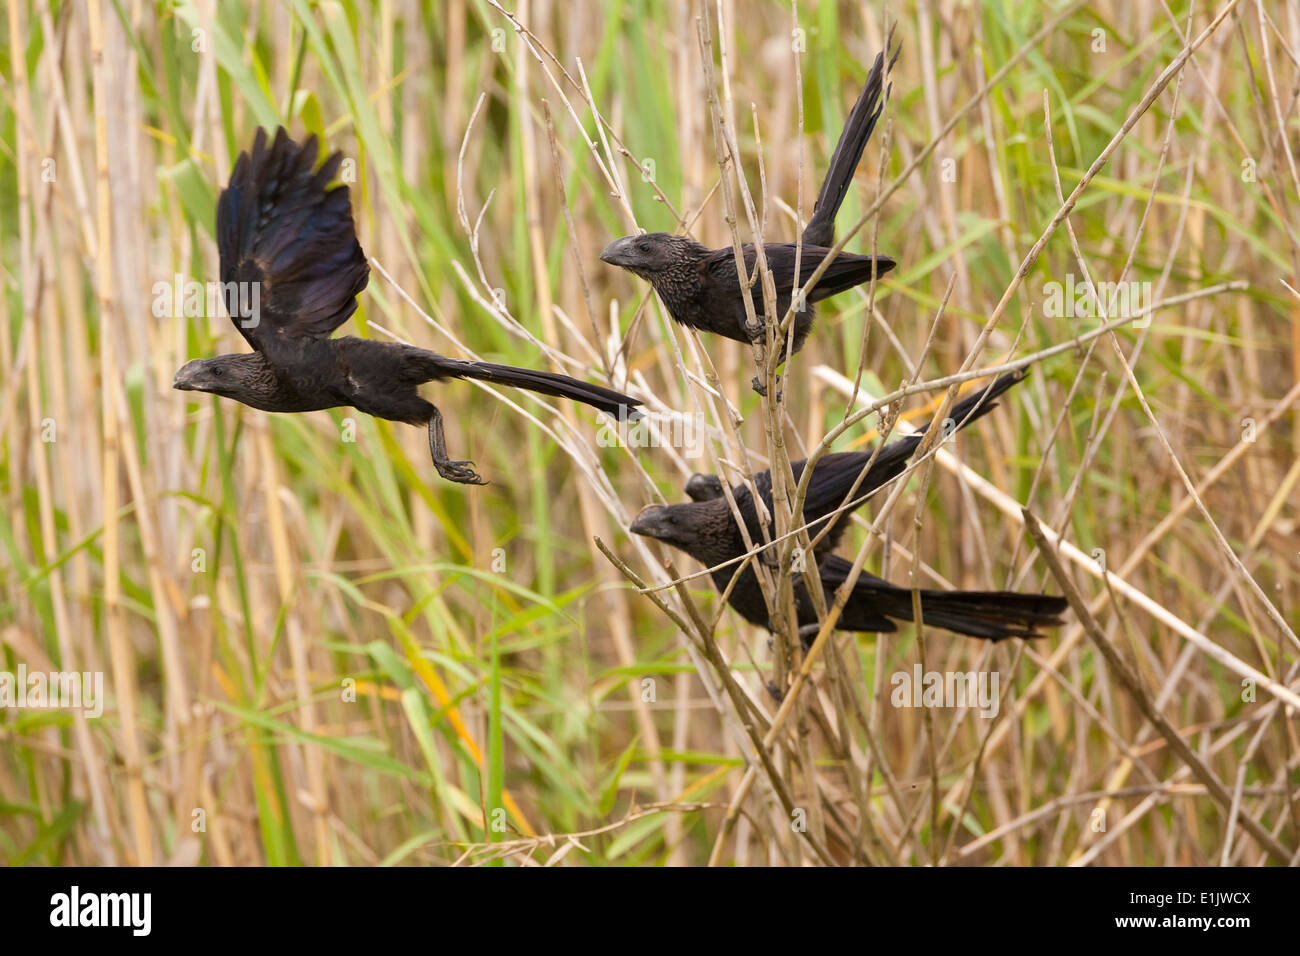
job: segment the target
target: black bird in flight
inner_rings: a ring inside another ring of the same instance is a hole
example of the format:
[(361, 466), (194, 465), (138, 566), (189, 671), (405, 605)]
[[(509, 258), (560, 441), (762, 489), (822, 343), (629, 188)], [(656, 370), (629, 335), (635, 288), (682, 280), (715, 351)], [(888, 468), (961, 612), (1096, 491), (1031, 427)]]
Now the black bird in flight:
[[(847, 579), (853, 563), (832, 552), (846, 531), (849, 515), (879, 488), (902, 473), (921, 442), (926, 429), (884, 445), (869, 468), (871, 450), (830, 454), (815, 464), (802, 511), (826, 597)], [(667, 543), (712, 568), (749, 552), (717, 476), (694, 475), (686, 486), (691, 502), (645, 508), (636, 518), (629, 530)], [(1064, 598), (1004, 591), (960, 591), (920, 590), (923, 623), (965, 635), (997, 641), (1009, 637), (1038, 637), (1040, 628), (1056, 626), (1067, 604)], [(865, 572), (860, 573), (836, 627), (844, 631), (889, 632), (896, 630), (894, 620), (913, 620), (912, 592)], [(986, 388), (980, 388), (953, 406), (944, 429), (946, 434), (983, 416), (997, 405), (992, 400), (1023, 378), (1023, 372), (1006, 374)], [(727, 602), (750, 623), (771, 628), (766, 605), (755, 570), (748, 565), (740, 574)], [(749, 487), (742, 483), (731, 490), (754, 545), (767, 540)], [(816, 633), (817, 615), (801, 574), (795, 574), (794, 589), (799, 629), (806, 642)], [(755, 475), (755, 487), (771, 515), (773, 502), (770, 471)], [(740, 564), (731, 564), (710, 572), (718, 592), (725, 593)], [(756, 559), (775, 565), (775, 545), (769, 545)], [(792, 468), (796, 482), (801, 478), (807, 461), (799, 461)]]
[(420, 384), (452, 378), (476, 379), (583, 402), (615, 416), (636, 417), (639, 401), (614, 390), (557, 374), (483, 362), (458, 360), (405, 344), (330, 335), (356, 311), (358, 295), (368, 283), (369, 265), (355, 234), (347, 185), (329, 186), (339, 171), (343, 153), (337, 151), (315, 170), (318, 150), (314, 134), (298, 146), (281, 127), (268, 148), (266, 131), (258, 129), (251, 153), (242, 152), (217, 203), (217, 238), (224, 297), (233, 323), (255, 351), (190, 361), (177, 372), (173, 388), (214, 393), (269, 412), (300, 412), (347, 406), (377, 417), (409, 424), (427, 424), (431, 456), (440, 476), (458, 483), (483, 484), (471, 461), (453, 460), (447, 456), (441, 412), (417, 392)]
[[(756, 280), (750, 292), (759, 325), (750, 328), (732, 246), (712, 250), (685, 236), (661, 233), (624, 236), (610, 243), (599, 256), (603, 261), (623, 268), (650, 282), (675, 322), (745, 343), (760, 341), (765, 334), (762, 284)], [(802, 234), (801, 249), (797, 243), (765, 243), (763, 252), (773, 275), (779, 321), (788, 312), (794, 291), (804, 285), (829, 254), (834, 242), (834, 221), (881, 111), (886, 55), (878, 54), (862, 91), (851, 112), (835, 148), (811, 218)], [(896, 266), (889, 256), (867, 256), (842, 252), (834, 258), (794, 317), (793, 351), (799, 352), (815, 321), (813, 303), (870, 281), (873, 274), (881, 277)], [(756, 253), (751, 244), (743, 245), (746, 275), (754, 276)], [(796, 249), (798, 249), (799, 277), (795, 282)]]

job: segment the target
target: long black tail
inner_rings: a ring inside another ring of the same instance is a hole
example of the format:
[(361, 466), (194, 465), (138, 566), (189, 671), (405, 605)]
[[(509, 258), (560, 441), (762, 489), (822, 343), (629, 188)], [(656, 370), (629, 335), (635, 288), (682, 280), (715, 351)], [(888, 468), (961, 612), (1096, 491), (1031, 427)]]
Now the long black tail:
[(622, 416), (630, 420), (641, 416), (634, 409), (643, 403), (615, 390), (559, 374), (491, 363), (459, 360), (439, 356), (438, 377), (451, 377), (482, 380), (548, 395), (570, 399), (592, 406), (617, 418), (622, 410)]
[[(1063, 597), (1000, 591), (950, 591), (922, 590), (920, 594), (923, 624), (968, 636), (996, 641), (1010, 637), (1033, 638), (1043, 636), (1040, 629), (1061, 626), (1060, 616), (1069, 605)], [(909, 590), (892, 587), (871, 589), (874, 602), (885, 615), (901, 620), (912, 621), (912, 596)]]
[[(903, 472), (929, 427), (929, 422), (917, 432), (892, 441), (880, 450), (866, 475), (859, 482), (859, 474), (872, 458), (874, 449), (825, 455), (817, 464), (806, 494), (803, 513), (811, 538), (817, 538), (828, 524), (835, 525), (816, 548), (820, 553), (833, 550), (847, 528), (847, 516), (853, 509), (828, 517), (841, 508), (850, 489), (857, 485), (853, 495), (854, 509), (864, 503), (870, 495)], [(960, 429), (984, 416), (998, 405), (995, 399), (1024, 379), (1026, 371), (1018, 370), (1001, 376), (990, 384), (978, 387), (953, 406), (946, 417), (953, 429)], [(693, 474), (685, 485), (686, 494), (697, 502), (720, 498), (724, 494), (720, 477), (713, 475)], [(767, 508), (773, 508), (770, 470), (755, 475), (755, 485)], [(807, 460), (801, 460), (791, 465), (796, 482), (801, 479)], [(763, 535), (755, 516), (749, 532), (757, 539)], [(738, 501), (748, 496), (748, 489), (742, 485), (733, 489)]]
[[(847, 493), (857, 483), (854, 500), (861, 504), (872, 493), (903, 472), (919, 446), (929, 426), (928, 422), (920, 431), (891, 441), (880, 450), (866, 476), (859, 482), (858, 475), (872, 458), (873, 450), (836, 453), (823, 457), (817, 464), (805, 498), (804, 518), (810, 522), (840, 508)], [(995, 399), (1023, 379), (1026, 372), (1020, 370), (1003, 375), (990, 384), (976, 388), (952, 407), (946, 417), (953, 429), (960, 429), (984, 416), (997, 406)], [(823, 547), (832, 549), (846, 527), (847, 512), (836, 519), (838, 525), (825, 540)], [(760, 475), (760, 490), (766, 492), (763, 499), (770, 504), (770, 476), (764, 486)], [(802, 476), (804, 461), (792, 465), (796, 481)], [(817, 535), (825, 523), (819, 523), (811, 527), (810, 534)], [(693, 489), (697, 494), (704, 493), (698, 482)]]
[[(809, 245), (828, 247), (833, 245), (834, 222), (865, 148), (883, 109), (882, 95), (886, 70), (884, 50), (876, 57), (864, 87), (849, 116), (832, 155), (812, 216), (803, 234), (802, 242)], [(892, 69), (900, 51), (896, 48), (887, 68)], [(892, 29), (885, 47), (892, 41)]]
[[(963, 398), (953, 405), (945, 419), (945, 425), (955, 431), (961, 429), (983, 417), (997, 407), (996, 399), (1025, 378), (1026, 372), (1022, 369), (1004, 374), (989, 384), (974, 388)], [(890, 442), (881, 451), (873, 468), (859, 489), (865, 492), (874, 491), (902, 471), (935, 421), (931, 420), (922, 426), (914, 433)], [(863, 463), (871, 458), (871, 451), (848, 453), (859, 457)]]
[[(1011, 637), (1033, 638), (1043, 636), (1040, 629), (1059, 626), (1062, 622), (1059, 617), (1069, 606), (1065, 598), (1005, 591), (944, 591), (924, 589), (920, 593), (923, 623), (964, 635), (996, 641)], [(863, 572), (858, 579), (843, 612), (840, 627), (846, 630), (871, 631), (892, 631), (896, 629), (893, 620), (913, 621), (912, 592)], [(844, 582), (851, 567), (851, 563), (836, 554), (819, 558), (820, 575), (824, 586), (830, 590)]]
[[(1023, 368), (1003, 375), (988, 385), (981, 385), (970, 390), (965, 397), (952, 406), (947, 417), (954, 429), (960, 429), (984, 416), (997, 406), (995, 399), (1024, 379), (1027, 373)], [(920, 433), (927, 431), (934, 420), (920, 427)]]

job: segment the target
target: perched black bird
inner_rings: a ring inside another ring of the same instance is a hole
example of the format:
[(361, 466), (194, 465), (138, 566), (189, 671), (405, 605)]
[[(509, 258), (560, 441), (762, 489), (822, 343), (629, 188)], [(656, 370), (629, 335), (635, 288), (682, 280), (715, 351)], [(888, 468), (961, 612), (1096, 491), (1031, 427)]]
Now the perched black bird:
[(611, 389), (553, 373), (450, 358), (408, 345), (349, 337), (330, 338), (331, 333), (352, 315), (370, 274), (367, 260), (356, 238), (347, 186), (329, 187), (339, 169), (343, 154), (336, 152), (314, 171), (318, 150), (314, 134), (298, 146), (282, 128), (268, 148), (266, 131), (258, 129), (251, 154), (242, 152), (218, 201), (217, 238), (224, 297), (233, 322), (255, 352), (191, 360), (177, 372), (173, 388), (213, 393), (270, 412), (301, 412), (349, 405), (379, 418), (427, 426), (433, 463), (442, 477), (460, 483), (483, 484), (469, 462), (447, 458), (441, 412), (417, 392), (420, 384), (452, 378), (477, 379), (583, 402), (617, 417), (625, 406), (630, 418), (639, 401)]
[[(852, 563), (832, 552), (846, 531), (849, 515), (875, 491), (902, 472), (923, 438), (924, 430), (886, 444), (863, 475), (873, 451), (827, 454), (814, 467), (803, 509), (824, 590), (828, 595), (847, 579)], [(673, 545), (710, 568), (736, 558), (748, 551), (717, 476), (693, 475), (686, 487), (692, 502), (644, 508), (629, 530)], [(1038, 628), (1055, 626), (1068, 603), (1062, 598), (1002, 591), (920, 591), (923, 622), (965, 635), (997, 641), (1012, 636), (1039, 637)], [(896, 630), (895, 620), (913, 620), (912, 592), (863, 571), (856, 582), (837, 625), (839, 630), (880, 632)], [(997, 406), (992, 400), (1022, 379), (1024, 373), (1010, 373), (954, 404), (946, 424), (959, 429)], [(770, 628), (766, 604), (754, 569), (745, 567), (732, 590), (728, 602), (746, 621)], [(754, 544), (766, 540), (749, 487), (741, 483), (731, 491)], [(798, 622), (806, 639), (816, 632), (817, 615), (800, 573), (794, 582)], [(770, 515), (773, 504), (770, 471), (755, 475), (755, 485)], [(733, 563), (710, 574), (720, 593), (725, 591), (740, 565)], [(774, 564), (775, 546), (769, 546), (758, 558)], [(805, 460), (792, 465), (796, 482), (803, 476)]]
[[(675, 322), (749, 344), (763, 338), (764, 303), (761, 283), (756, 281), (750, 291), (759, 326), (749, 327), (732, 246), (712, 250), (684, 236), (661, 233), (624, 236), (609, 244), (599, 256), (603, 261), (621, 267), (650, 282)], [(795, 282), (796, 243), (766, 243), (763, 251), (774, 279), (779, 320), (788, 312), (794, 290), (803, 286), (828, 255), (834, 243), (834, 221), (881, 111), (886, 56), (878, 53), (864, 87), (851, 112), (835, 148), (811, 218), (804, 231), (799, 256), (799, 278)], [(888, 256), (873, 257), (842, 252), (834, 258), (794, 318), (793, 351), (798, 352), (812, 328), (816, 302), (870, 281), (872, 275), (883, 276), (896, 265)], [(756, 255), (752, 244), (743, 246), (746, 275), (753, 275)]]

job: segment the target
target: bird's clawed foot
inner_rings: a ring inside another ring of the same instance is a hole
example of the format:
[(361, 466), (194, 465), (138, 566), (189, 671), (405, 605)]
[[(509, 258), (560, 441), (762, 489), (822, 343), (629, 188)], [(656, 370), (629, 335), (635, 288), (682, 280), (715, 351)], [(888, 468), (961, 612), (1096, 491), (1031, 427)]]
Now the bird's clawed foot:
[(440, 476), (452, 482), (475, 485), (488, 484), (473, 469), (474, 462), (469, 460), (454, 460), (447, 457), (441, 412), (435, 407), (428, 423), (429, 446), (433, 463)]
[(484, 485), (489, 483), (473, 470), (474, 462), (469, 460), (453, 460), (449, 459), (439, 460), (435, 458), (433, 462), (440, 476), (447, 480), (459, 483), (475, 485)]
[[(751, 387), (756, 393), (762, 396), (767, 395), (767, 389), (765, 383), (756, 375), (751, 381)], [(780, 402), (781, 394), (778, 390), (776, 401)], [(779, 375), (776, 380), (779, 387), (781, 380)]]

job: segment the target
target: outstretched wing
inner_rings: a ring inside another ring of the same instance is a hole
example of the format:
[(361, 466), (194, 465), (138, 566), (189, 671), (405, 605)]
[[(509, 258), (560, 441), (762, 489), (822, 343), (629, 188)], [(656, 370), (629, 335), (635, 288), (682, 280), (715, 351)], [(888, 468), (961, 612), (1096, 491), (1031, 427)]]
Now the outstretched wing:
[[(816, 302), (870, 281), (874, 272), (877, 278), (882, 277), (896, 266), (895, 260), (886, 255), (872, 256), (841, 252), (831, 262), (809, 294), (809, 301)], [(794, 282), (797, 246), (793, 243), (766, 244), (765, 258), (773, 274), (775, 288), (780, 298), (787, 299)], [(798, 250), (799, 270), (798, 287), (804, 286), (831, 252), (831, 248), (805, 244)], [(761, 283), (755, 283), (755, 305), (761, 315), (762, 309)], [(746, 266), (752, 274), (754, 262), (752, 247), (746, 247)]]
[[(778, 308), (782, 313), (788, 308), (793, 289), (803, 287), (826, 258), (831, 249), (805, 244), (799, 252), (799, 278), (795, 283), (796, 243), (769, 243), (764, 246), (765, 261), (773, 276)], [(841, 252), (829, 265), (809, 294), (809, 302), (814, 303), (870, 281), (873, 274), (879, 279), (895, 267), (895, 261), (887, 255), (872, 256)], [(740, 287), (736, 272), (734, 253), (730, 246), (713, 251), (701, 264), (701, 268), (726, 290), (729, 302), (732, 297), (739, 301)], [(765, 310), (761, 281), (755, 281), (750, 292), (757, 315), (762, 316)], [(754, 274), (756, 255), (753, 244), (745, 244), (743, 248), (746, 273)]]
[(338, 171), (343, 155), (337, 151), (313, 172), (319, 149), (314, 134), (299, 145), (281, 127), (269, 147), (266, 132), (259, 127), (251, 152), (242, 152), (217, 203), (217, 238), (225, 300), (233, 322), (250, 345), (274, 359), (275, 351), (295, 339), (327, 337), (357, 309), (356, 297), (368, 283), (368, 263), (355, 235), (347, 186), (328, 188)]

